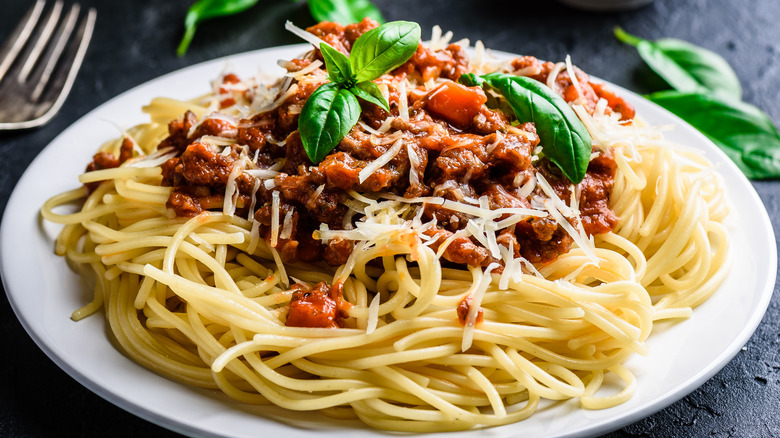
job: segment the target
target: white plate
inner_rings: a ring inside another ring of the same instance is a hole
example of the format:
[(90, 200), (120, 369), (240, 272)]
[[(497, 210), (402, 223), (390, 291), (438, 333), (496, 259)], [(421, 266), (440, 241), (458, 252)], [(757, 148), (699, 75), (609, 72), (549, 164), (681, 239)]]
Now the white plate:
[[(307, 49), (301, 45), (257, 51), (207, 62), (164, 76), (126, 92), (90, 112), (55, 139), (28, 167), (9, 200), (0, 230), (0, 266), (6, 293), (20, 321), (39, 347), (68, 374), (99, 395), (130, 412), (164, 427), (190, 435), (244, 437), (263, 435), (293, 437), (365, 436), (368, 431), (356, 422), (337, 422), (307, 413), (295, 413), (272, 407), (245, 407), (215, 392), (195, 389), (168, 380), (142, 368), (121, 354), (108, 339), (101, 314), (74, 323), (68, 316), (88, 301), (89, 294), (61, 258), (53, 255), (53, 242), (59, 227), (42, 221), (37, 211), (49, 196), (77, 186), (77, 178), (101, 143), (118, 135), (114, 122), (124, 128), (146, 121), (139, 108), (156, 95), (188, 99), (209, 91), (209, 83), (230, 63), (230, 70), (246, 77), (259, 72), (280, 74), (276, 59), (289, 59)], [(639, 380), (635, 397), (618, 407), (596, 411), (579, 409), (574, 399), (539, 411), (526, 421), (502, 427), (448, 434), (459, 438), (476, 437), (595, 435), (622, 427), (661, 409), (694, 390), (721, 369), (749, 339), (768, 306), (775, 282), (776, 250), (770, 220), (756, 192), (735, 166), (707, 139), (670, 113), (630, 92), (618, 89), (650, 123), (677, 126), (668, 136), (675, 141), (703, 150), (723, 174), (740, 226), (732, 228), (734, 260), (730, 275), (711, 299), (696, 309), (691, 319), (678, 324), (659, 325), (649, 339), (650, 355), (631, 358), (627, 364)]]

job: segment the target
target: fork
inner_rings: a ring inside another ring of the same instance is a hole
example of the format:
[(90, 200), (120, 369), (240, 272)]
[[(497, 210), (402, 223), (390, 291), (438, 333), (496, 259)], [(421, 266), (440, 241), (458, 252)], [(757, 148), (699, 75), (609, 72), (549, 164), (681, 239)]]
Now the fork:
[(42, 20), (46, 0), (38, 0), (28, 12), (0, 49), (0, 130), (31, 128), (47, 123), (58, 111), (68, 94), (84, 56), (93, 31), (96, 13), (91, 7), (77, 26), (80, 9), (79, 4), (74, 4), (60, 21), (64, 4), (59, 0), (50, 8)]

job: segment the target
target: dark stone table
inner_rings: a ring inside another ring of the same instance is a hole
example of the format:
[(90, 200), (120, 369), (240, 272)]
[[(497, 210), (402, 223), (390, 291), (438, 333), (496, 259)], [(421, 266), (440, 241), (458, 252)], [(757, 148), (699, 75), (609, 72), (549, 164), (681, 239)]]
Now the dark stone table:
[[(434, 23), (454, 32), (457, 38), (481, 39), (490, 48), (560, 61), (569, 53), (576, 64), (588, 72), (638, 92), (648, 92), (659, 86), (659, 79), (648, 72), (633, 49), (614, 40), (611, 29), (618, 24), (631, 33), (650, 38), (679, 37), (720, 53), (733, 65), (743, 85), (745, 100), (764, 109), (777, 124), (780, 120), (780, 3), (775, 0), (659, 0), (639, 10), (616, 13), (592, 13), (571, 9), (550, 0), (533, 2), (535, 7), (519, 0), (446, 1), (375, 0), (387, 19), (418, 20), (426, 39)], [(81, 3), (98, 9), (95, 35), (78, 78), (60, 113), (45, 127), (22, 132), (0, 133), (0, 207), (4, 209), (9, 195), (29, 162), (61, 131), (96, 106), (126, 90), (158, 76), (198, 62), (253, 49), (300, 42), (281, 27), (287, 18), (304, 27), (313, 23), (304, 2), (265, 0), (240, 16), (213, 20), (200, 27), (187, 56), (178, 59), (175, 54), (189, 0), (85, 0)], [(0, 298), (0, 437), (101, 436), (131, 437), (176, 435), (113, 406), (75, 382), (43, 354), (24, 331), (11, 310), (4, 293)], [(693, 393), (665, 409), (609, 436), (780, 436), (780, 296), (776, 293), (760, 326), (742, 351), (719, 373)], [(1, 0), (0, 39), (4, 39), (29, 6), (29, 0)], [(780, 225), (780, 181), (754, 182), (776, 228)]]

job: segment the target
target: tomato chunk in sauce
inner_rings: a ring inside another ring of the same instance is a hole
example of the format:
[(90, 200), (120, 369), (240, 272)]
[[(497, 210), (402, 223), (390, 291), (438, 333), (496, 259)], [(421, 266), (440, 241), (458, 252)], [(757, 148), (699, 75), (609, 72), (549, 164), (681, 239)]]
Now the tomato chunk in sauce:
[(479, 87), (469, 87), (453, 82), (445, 82), (440, 86), (429, 94), (426, 103), (426, 109), (432, 114), (442, 119), (447, 121), (454, 126), (460, 128), (466, 128), (470, 126), (475, 116), (479, 114), (482, 106), (487, 102), (487, 98), (483, 90)]
[(293, 285), (291, 289), (293, 291), (286, 322), (286, 326), (300, 327), (338, 328), (346, 317), (350, 304), (342, 299), (341, 294), (342, 287), (340, 283), (336, 283), (333, 287), (329, 287), (325, 282), (321, 282), (310, 289), (300, 284)]

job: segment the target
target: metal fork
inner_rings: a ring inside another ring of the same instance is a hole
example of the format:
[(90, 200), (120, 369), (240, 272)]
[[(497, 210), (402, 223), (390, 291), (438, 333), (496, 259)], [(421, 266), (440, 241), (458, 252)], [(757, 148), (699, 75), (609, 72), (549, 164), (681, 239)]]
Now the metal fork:
[(96, 13), (91, 7), (78, 25), (80, 6), (75, 3), (60, 21), (64, 4), (59, 0), (48, 10), (45, 17), (41, 19), (46, 0), (38, 0), (25, 16), (0, 49), (0, 130), (31, 128), (48, 122), (59, 109), (67, 96), (83, 59), (93, 31)]

